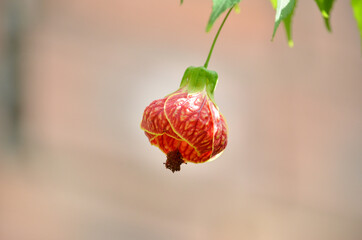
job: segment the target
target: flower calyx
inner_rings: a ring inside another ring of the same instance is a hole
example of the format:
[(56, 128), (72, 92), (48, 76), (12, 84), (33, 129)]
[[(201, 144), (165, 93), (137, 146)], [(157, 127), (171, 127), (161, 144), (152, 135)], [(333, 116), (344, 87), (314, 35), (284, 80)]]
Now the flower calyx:
[(194, 67), (192, 66), (187, 68), (183, 76), (180, 86), (180, 88), (184, 88), (190, 94), (205, 91), (212, 102), (216, 105), (214, 98), (214, 93), (217, 83), (218, 79), (218, 75), (216, 71), (209, 70), (202, 66), (198, 67)]

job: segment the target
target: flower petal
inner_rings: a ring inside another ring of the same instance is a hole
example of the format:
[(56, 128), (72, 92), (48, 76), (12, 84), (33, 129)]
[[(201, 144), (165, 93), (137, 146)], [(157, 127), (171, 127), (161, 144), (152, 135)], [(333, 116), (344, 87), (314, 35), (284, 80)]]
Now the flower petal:
[(203, 154), (199, 156), (197, 152), (194, 147), (190, 146), (187, 142), (173, 138), (166, 134), (162, 134), (164, 135), (157, 135), (153, 138), (152, 142), (154, 142), (153, 145), (155, 145), (159, 147), (161, 151), (162, 151), (166, 154), (170, 152), (178, 149), (180, 152), (185, 162), (201, 163), (206, 161), (210, 159), (211, 151)]
[(180, 139), (173, 131), (171, 128), (169, 123), (165, 116), (164, 111), (164, 107), (166, 99), (167, 98), (162, 98), (164, 99), (159, 99), (154, 101), (145, 109), (143, 117), (141, 124), (141, 129), (142, 129), (147, 132), (153, 134), (158, 135), (166, 133), (167, 134), (174, 138)]
[(224, 150), (226, 148), (227, 144), (227, 127), (226, 122), (224, 118), (219, 112), (215, 105), (211, 104), (210, 106), (212, 110), (214, 121), (214, 125), (215, 131), (213, 147), (212, 157), (218, 154)]
[(205, 92), (201, 92), (193, 94), (189, 94), (182, 92), (180, 93), (176, 93), (168, 97), (165, 103), (165, 115), (169, 122), (174, 132), (190, 145), (195, 148), (199, 156), (212, 151), (214, 130), (212, 117), (210, 107), (210, 101)]

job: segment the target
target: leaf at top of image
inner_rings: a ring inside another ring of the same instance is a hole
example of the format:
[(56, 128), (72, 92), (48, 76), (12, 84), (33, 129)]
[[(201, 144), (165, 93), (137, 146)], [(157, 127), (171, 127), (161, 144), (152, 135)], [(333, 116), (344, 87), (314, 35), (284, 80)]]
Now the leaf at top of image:
[(212, 12), (209, 19), (206, 29), (206, 30), (208, 33), (211, 29), (214, 23), (221, 14), (232, 7), (233, 7), (241, 1), (242, 0), (213, 0), (213, 3)]
[(316, 4), (317, 4), (324, 19), (326, 27), (329, 32), (331, 32), (330, 19), (330, 12), (332, 8), (334, 1), (335, 0), (315, 0)]
[(354, 16), (357, 22), (358, 27), (360, 32), (361, 42), (361, 49), (362, 47), (362, 0), (351, 0), (351, 4), (354, 14)]
[[(276, 11), (274, 28), (272, 36), (272, 40), (273, 40), (277, 29), (279, 28), (280, 22), (286, 20), (287, 24), (284, 26), (286, 27), (289, 44), (291, 46), (292, 46), (292, 42), (290, 42), (291, 38), (291, 32), (290, 27), (291, 19), (292, 16), (294, 11), (296, 0), (271, 0), (273, 7), (275, 7), (275, 2), (276, 4)], [(290, 18), (290, 19), (288, 19), (286, 18)]]
[(274, 37), (277, 29), (281, 21), (283, 21), (286, 32), (289, 47), (293, 47), (294, 43), (292, 37), (292, 27), (291, 25), (295, 7), (296, 7), (296, 0), (271, 0), (272, 5), (274, 9), (276, 9), (275, 23), (272, 37), (272, 41)]

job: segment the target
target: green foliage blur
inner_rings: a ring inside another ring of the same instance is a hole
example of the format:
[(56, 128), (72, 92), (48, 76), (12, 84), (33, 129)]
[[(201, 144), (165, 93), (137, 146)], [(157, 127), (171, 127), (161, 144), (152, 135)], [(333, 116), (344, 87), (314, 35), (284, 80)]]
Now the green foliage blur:
[[(274, 27), (272, 35), (272, 39), (273, 39), (280, 24), (283, 20), (285, 28), (289, 47), (294, 47), (294, 43), (292, 39), (292, 19), (295, 11), (297, 0), (270, 0), (275, 11), (276, 11)], [(209, 32), (215, 22), (220, 16), (224, 12), (228, 9), (233, 7), (237, 7), (241, 0), (213, 0), (213, 7), (206, 27), (206, 31)], [(318, 7), (325, 22), (325, 25), (328, 31), (331, 32), (330, 16), (334, 2), (334, 0), (315, 0)], [(362, 0), (351, 0), (351, 6), (353, 10), (354, 14), (360, 32), (361, 38), (361, 46), (362, 44)], [(181, 4), (184, 2), (181, 0)]]

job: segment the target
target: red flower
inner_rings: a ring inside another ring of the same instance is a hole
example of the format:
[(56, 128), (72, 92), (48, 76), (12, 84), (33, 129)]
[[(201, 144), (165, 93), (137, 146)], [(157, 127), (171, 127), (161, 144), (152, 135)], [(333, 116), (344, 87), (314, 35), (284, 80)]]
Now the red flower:
[(203, 67), (190, 67), (186, 71), (182, 80), (180, 88), (175, 92), (162, 99), (153, 101), (145, 110), (142, 121), (141, 126), (152, 145), (158, 146), (167, 156), (166, 167), (173, 171), (179, 171), (182, 163), (192, 162), (195, 163), (201, 163), (213, 160), (221, 154), (227, 145), (227, 127), (224, 117), (220, 114), (217, 106), (215, 105), (213, 95), (217, 80), (217, 73), (206, 69)]

